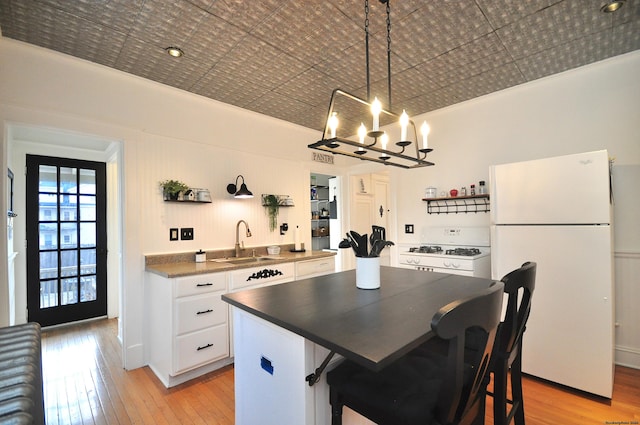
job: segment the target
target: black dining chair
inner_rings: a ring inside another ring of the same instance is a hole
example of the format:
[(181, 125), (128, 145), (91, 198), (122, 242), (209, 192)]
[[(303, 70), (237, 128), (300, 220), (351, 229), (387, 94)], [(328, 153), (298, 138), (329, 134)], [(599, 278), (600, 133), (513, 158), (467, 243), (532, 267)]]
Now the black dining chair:
[[(344, 361), (326, 375), (330, 389), (330, 399), (332, 414), (332, 425), (341, 425), (343, 405), (348, 407), (380, 425), (483, 424), (484, 420), (488, 368), (497, 328), (500, 321), (503, 296), (503, 284), (495, 281), (489, 288), (473, 297), (452, 302), (441, 308), (432, 318), (431, 327), (438, 337), (448, 342), (448, 352), (444, 355), (434, 353), (417, 356), (409, 353), (378, 372), (373, 371), (349, 360)], [(471, 361), (465, 361), (465, 336), (468, 329), (481, 329), (484, 336), (482, 345)]]
[[(504, 292), (507, 296), (506, 310), (503, 321), (499, 324), (495, 340), (489, 369), (489, 373), (493, 375), (493, 391), (486, 393), (493, 398), (494, 425), (509, 425), (515, 418), (515, 425), (525, 425), (522, 385), (522, 340), (531, 308), (531, 301), (535, 286), (535, 279), (537, 266), (536, 262), (525, 262), (521, 267), (508, 273), (500, 280), (504, 285)], [(446, 347), (441, 339), (431, 339), (414, 350), (411, 355), (424, 356), (429, 356), (436, 352), (442, 355), (446, 352)], [(465, 357), (469, 358), (477, 355), (477, 351), (482, 348), (482, 335), (471, 329), (466, 336)], [(507, 395), (508, 380), (511, 384), (511, 398)]]
[[(525, 425), (522, 385), (522, 341), (531, 308), (531, 301), (534, 290), (537, 265), (535, 262), (525, 262), (521, 267), (505, 275), (501, 280), (504, 284), (504, 291), (507, 296), (507, 305), (504, 320), (499, 324), (494, 346), (493, 355), (491, 360), (490, 371), (493, 375), (493, 392), (488, 394), (493, 397), (494, 413), (494, 425), (506, 425), (515, 419), (515, 425)], [(507, 394), (507, 384), (510, 379), (511, 387), (511, 400)]]

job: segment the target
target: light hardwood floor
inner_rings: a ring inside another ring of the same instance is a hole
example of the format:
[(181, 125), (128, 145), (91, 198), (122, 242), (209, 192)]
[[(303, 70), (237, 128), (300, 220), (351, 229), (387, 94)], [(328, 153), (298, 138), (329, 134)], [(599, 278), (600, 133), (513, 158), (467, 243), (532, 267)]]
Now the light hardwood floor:
[[(121, 365), (121, 351), (117, 336), (117, 321), (114, 318), (43, 331), (43, 367), (47, 424), (216, 424), (225, 425), (234, 423), (234, 374), (231, 366), (171, 389), (166, 389), (148, 367), (126, 372)], [(640, 424), (640, 370), (616, 367), (614, 393), (611, 401), (577, 392), (535, 379), (525, 378), (524, 387), (527, 425), (566, 424), (603, 424), (612, 423)], [(486, 425), (492, 423), (490, 398), (488, 398)]]

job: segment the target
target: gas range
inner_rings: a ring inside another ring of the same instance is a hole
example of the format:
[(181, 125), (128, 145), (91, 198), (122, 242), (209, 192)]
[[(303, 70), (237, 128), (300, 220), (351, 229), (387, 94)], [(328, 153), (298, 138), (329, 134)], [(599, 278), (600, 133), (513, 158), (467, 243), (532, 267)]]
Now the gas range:
[(398, 261), (399, 267), (409, 268), (426, 271), (430, 271), (489, 278), (490, 274), (490, 248), (489, 229), (476, 227), (438, 228), (433, 227), (425, 230), (425, 237), (429, 237), (429, 241), (419, 245), (409, 246), (403, 245), (399, 246), (399, 256)]

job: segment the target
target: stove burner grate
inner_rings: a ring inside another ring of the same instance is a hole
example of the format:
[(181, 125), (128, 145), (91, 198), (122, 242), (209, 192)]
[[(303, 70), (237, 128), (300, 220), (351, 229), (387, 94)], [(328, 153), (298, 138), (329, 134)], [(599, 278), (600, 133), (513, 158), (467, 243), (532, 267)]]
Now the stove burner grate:
[(453, 249), (450, 249), (446, 250), (445, 254), (448, 255), (469, 256), (475, 256), (481, 254), (480, 250), (476, 248), (457, 248)]
[(440, 253), (444, 250), (439, 246), (430, 246), (422, 245), (424, 246), (417, 247), (413, 247), (409, 248), (409, 252), (424, 253)]

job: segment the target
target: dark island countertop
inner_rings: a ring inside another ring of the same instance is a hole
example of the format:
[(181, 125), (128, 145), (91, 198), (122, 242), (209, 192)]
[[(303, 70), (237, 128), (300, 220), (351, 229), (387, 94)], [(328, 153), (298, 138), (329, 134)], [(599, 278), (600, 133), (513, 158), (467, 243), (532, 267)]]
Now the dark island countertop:
[(373, 370), (379, 370), (433, 336), (430, 325), (432, 317), (440, 308), (453, 301), (471, 296), (491, 285), (493, 280), (381, 266), (381, 288), (376, 290), (363, 290), (356, 287), (355, 274), (353, 270), (277, 285), (226, 294), (221, 298), (234, 306), (290, 331)]

